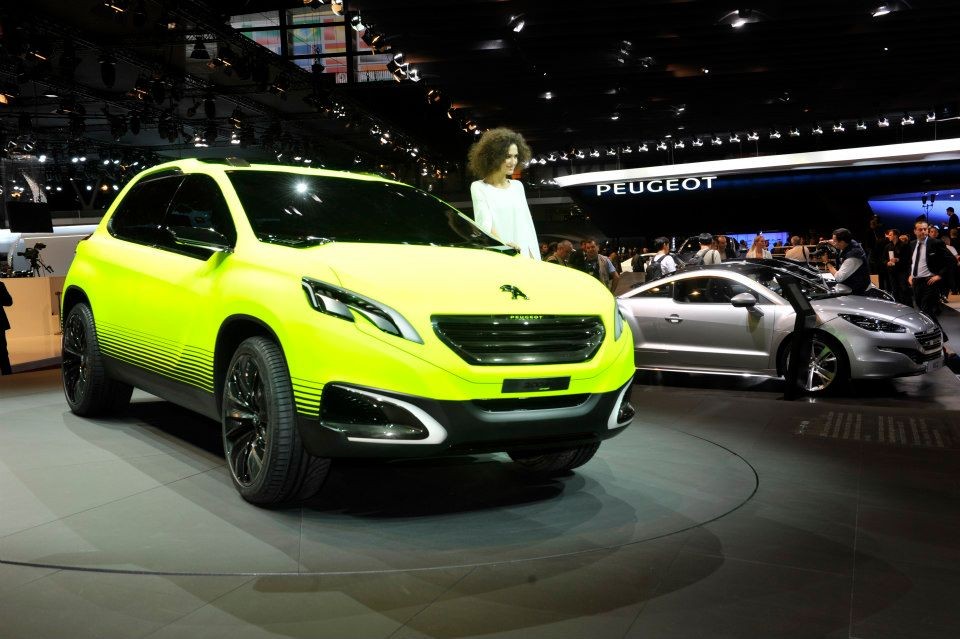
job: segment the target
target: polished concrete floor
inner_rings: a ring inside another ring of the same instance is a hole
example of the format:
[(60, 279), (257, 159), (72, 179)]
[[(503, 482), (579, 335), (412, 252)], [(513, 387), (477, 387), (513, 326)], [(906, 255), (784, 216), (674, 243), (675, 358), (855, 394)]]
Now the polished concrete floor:
[(856, 385), (830, 399), (785, 401), (781, 384), (694, 376), (639, 376), (632, 395), (640, 417), (626, 433), (602, 446), (596, 458), (573, 474), (546, 480), (530, 478), (498, 454), (429, 461), (338, 463), (320, 497), (295, 509), (263, 511), (237, 498), (225, 473), (217, 425), (140, 392), (124, 420), (85, 420), (66, 411), (55, 371), (31, 372), (0, 379), (0, 639), (51, 637), (630, 637), (829, 637), (870, 639), (960, 637), (960, 381), (947, 368), (921, 377)]

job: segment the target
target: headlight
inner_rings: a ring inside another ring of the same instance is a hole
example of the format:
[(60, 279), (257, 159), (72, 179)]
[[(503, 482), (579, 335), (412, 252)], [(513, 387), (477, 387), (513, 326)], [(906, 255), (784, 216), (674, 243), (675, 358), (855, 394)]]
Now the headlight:
[(904, 326), (887, 321), (869, 317), (853, 314), (839, 314), (839, 317), (868, 331), (877, 332), (902, 333), (907, 332)]
[(355, 314), (359, 314), (384, 332), (418, 343), (423, 344), (423, 340), (409, 322), (397, 311), (386, 305), (351, 291), (323, 282), (304, 277), (301, 282), (312, 307), (319, 312), (352, 322), (355, 321)]
[(614, 306), (614, 337), (616, 342), (620, 337), (623, 332), (624, 323), (624, 319), (618, 303), (615, 299)]

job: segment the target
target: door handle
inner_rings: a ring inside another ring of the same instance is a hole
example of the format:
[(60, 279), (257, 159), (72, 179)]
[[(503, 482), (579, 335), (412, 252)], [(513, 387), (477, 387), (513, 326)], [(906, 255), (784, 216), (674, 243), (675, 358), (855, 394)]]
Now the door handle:
[(683, 321), (681, 317), (677, 314), (673, 314), (669, 316), (664, 318), (666, 321), (672, 323), (677, 324)]

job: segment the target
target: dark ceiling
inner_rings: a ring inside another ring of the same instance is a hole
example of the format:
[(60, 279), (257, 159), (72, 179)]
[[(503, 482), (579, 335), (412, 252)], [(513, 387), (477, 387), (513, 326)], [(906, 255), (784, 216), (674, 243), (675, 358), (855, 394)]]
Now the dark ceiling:
[[(312, 154), (340, 166), (355, 159), (365, 165), (406, 166), (413, 172), (461, 162), (474, 135), (462, 130), (468, 121), (483, 129), (503, 125), (522, 131), (539, 157), (578, 151), (584, 154), (616, 152), (618, 163), (629, 146), (634, 163), (686, 162), (745, 153), (773, 153), (958, 136), (956, 50), (960, 30), (960, 1), (924, 0), (885, 3), (897, 11), (874, 18), (880, 0), (755, 0), (738, 14), (735, 4), (710, 0), (596, 0), (592, 2), (512, 0), (344, 0), (348, 14), (357, 13), (419, 72), (421, 82), (326, 83), (242, 38), (225, 26), (225, 16), (304, 7), (303, 1), (190, 2), (157, 0), (118, 2), (127, 9), (118, 16), (98, 0), (36, 0), (0, 9), (0, 81), (18, 94), (0, 109), (7, 144), (29, 133), (42, 143), (90, 142), (122, 149), (149, 149), (168, 155), (225, 154), (232, 135), (249, 130), (243, 145), (262, 153)], [(198, 36), (214, 46), (229, 45), (256, 70), (229, 74), (188, 57), (184, 52)], [(116, 60), (116, 81), (108, 87), (100, 74), (100, 62), (107, 53)], [(139, 98), (130, 91), (140, 79), (162, 93)], [(44, 63), (30, 54), (40, 44), (53, 56)], [(82, 104), (84, 115), (71, 117), (63, 101)], [(194, 147), (193, 137), (210, 132), (209, 148)], [(278, 77), (287, 79), (286, 92), (268, 90)], [(370, 130), (393, 132), (386, 146)], [(511, 16), (524, 20), (521, 32), (511, 29)], [(644, 142), (651, 151), (642, 161), (637, 149)], [(914, 116), (914, 126), (900, 125), (905, 113)], [(439, 91), (439, 101), (428, 104), (429, 90)], [(748, 21), (737, 29), (730, 24), (740, 16)], [(243, 117), (241, 126), (229, 119), (235, 111)], [(654, 148), (667, 140), (666, 156)], [(877, 127), (883, 116), (891, 126)]]

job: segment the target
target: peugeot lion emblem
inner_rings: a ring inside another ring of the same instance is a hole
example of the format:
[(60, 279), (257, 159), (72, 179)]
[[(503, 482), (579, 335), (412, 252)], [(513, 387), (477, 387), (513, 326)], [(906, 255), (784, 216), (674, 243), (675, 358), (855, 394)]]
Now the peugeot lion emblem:
[(519, 299), (517, 298), (529, 299), (520, 289), (513, 285), (505, 284), (500, 287), (501, 291), (513, 294), (511, 299)]

